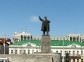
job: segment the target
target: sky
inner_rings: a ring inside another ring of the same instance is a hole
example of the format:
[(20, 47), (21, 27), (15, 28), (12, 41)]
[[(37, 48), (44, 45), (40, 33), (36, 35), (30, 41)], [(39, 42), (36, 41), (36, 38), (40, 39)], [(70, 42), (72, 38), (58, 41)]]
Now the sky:
[(84, 34), (84, 0), (0, 0), (0, 36), (2, 36), (6, 35), (8, 37), (13, 37), (13, 33), (16, 32), (24, 32), (24, 31), (29, 33), (33, 35), (34, 36), (41, 36), (42, 34), (41, 27), (41, 23), (42, 23), (38, 18), (39, 15), (43, 20), (44, 16), (47, 16), (48, 18), (49, 21), (50, 19), (50, 35), (53, 36), (61, 36), (71, 34)]

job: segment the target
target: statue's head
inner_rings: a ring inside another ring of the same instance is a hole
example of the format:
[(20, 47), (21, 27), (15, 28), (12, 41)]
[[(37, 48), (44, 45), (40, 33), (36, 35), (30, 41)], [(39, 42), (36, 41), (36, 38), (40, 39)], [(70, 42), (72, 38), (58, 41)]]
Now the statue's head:
[(44, 19), (47, 20), (47, 17), (45, 15)]

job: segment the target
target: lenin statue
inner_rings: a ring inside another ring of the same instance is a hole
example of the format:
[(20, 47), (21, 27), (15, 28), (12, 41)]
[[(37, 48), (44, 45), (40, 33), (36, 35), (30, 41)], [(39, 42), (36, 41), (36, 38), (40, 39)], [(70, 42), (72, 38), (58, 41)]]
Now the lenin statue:
[[(50, 22), (45, 15), (44, 19), (40, 19), (42, 18), (39, 16), (39, 20), (43, 22), (42, 23), (41, 31), (43, 31), (43, 35), (50, 35), (49, 34), (50, 28), (49, 24)], [(46, 34), (45, 33), (46, 31)]]

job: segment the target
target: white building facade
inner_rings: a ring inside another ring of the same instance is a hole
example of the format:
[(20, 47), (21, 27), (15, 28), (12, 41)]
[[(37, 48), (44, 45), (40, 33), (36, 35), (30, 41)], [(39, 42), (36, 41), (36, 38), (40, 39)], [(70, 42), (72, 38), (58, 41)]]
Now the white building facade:
[(20, 32), (22, 33), (14, 32), (13, 37), (13, 41), (17, 42), (18, 40), (18, 42), (24, 40), (31, 40), (32, 39), (32, 35), (26, 32)]

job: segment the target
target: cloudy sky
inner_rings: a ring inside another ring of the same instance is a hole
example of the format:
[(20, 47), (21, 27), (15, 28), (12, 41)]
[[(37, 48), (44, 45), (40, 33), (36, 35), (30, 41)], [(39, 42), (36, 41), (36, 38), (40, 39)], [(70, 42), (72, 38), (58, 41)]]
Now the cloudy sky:
[(21, 32), (25, 31), (32, 34), (34, 36), (41, 36), (42, 32), (40, 31), (41, 29), (40, 30), (41, 26), (41, 21), (39, 21), (38, 16), (41, 16), (43, 18), (45, 16), (47, 16), (50, 21), (51, 21), (50, 26), (50, 35), (53, 36), (66, 35), (70, 33), (83, 34), (84, 34), (84, 0), (0, 0), (0, 36), (2, 36), (6, 35), (8, 37), (12, 37), (12, 34), (15, 32)]

